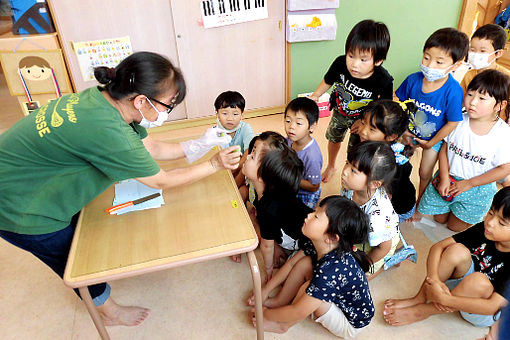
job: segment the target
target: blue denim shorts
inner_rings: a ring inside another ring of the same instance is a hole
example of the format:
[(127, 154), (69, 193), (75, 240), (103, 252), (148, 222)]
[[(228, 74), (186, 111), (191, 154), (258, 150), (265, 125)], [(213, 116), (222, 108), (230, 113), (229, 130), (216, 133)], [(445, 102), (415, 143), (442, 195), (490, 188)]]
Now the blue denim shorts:
[[(493, 325), (501, 316), (501, 311), (498, 311), (495, 315), (490, 315), (474, 314), (460, 311), (461, 316), (467, 321), (477, 327), (489, 327)], [(455, 279), (450, 279), (445, 282), (445, 284), (451, 291), (466, 277), (474, 272), (474, 264), (472, 261), (469, 269), (463, 277)]]

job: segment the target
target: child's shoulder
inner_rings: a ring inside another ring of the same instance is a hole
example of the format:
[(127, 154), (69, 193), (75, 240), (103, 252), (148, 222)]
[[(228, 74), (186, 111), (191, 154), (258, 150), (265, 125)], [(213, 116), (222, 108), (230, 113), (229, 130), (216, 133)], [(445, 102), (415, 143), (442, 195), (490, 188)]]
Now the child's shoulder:
[(377, 66), (374, 68), (374, 72), (371, 77), (373, 77), (377, 79), (379, 79), (379, 81), (389, 82), (393, 82), (394, 79), (388, 71), (389, 70), (385, 69), (381, 64), (381, 66)]

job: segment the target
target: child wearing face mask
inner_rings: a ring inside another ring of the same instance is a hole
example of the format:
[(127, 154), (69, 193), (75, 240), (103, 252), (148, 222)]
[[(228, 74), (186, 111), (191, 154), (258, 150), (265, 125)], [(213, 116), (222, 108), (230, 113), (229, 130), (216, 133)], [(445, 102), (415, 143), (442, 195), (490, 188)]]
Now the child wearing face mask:
[[(467, 72), (460, 83), (460, 84), (466, 94), (468, 85), (475, 76), (484, 70), (489, 69), (495, 69), (509, 76), (510, 76), (510, 71), (504, 67), (497, 64), (497, 59), (503, 55), (507, 37), (506, 31), (501, 26), (494, 24), (488, 24), (478, 28), (471, 37), (469, 53), (468, 54), (468, 62), (473, 69)], [(501, 118), (507, 122), (508, 122), (508, 118), (505, 113)]]
[[(410, 116), (409, 130), (404, 133), (404, 144), (420, 146), (423, 150), (419, 171), (420, 180), (418, 197), (419, 201), (432, 177), (433, 171), (443, 139), (453, 130), (462, 119), (462, 104), (463, 92), (461, 86), (449, 73), (457, 69), (462, 63), (468, 51), (469, 43), (468, 37), (463, 33), (453, 28), (444, 28), (436, 31), (428, 38), (424, 45), (423, 56), (420, 67), (422, 71), (409, 75), (396, 91), (397, 97), (402, 101), (411, 99), (417, 107), (416, 112)], [(411, 220), (414, 221), (419, 220), (422, 216), (416, 211)]]

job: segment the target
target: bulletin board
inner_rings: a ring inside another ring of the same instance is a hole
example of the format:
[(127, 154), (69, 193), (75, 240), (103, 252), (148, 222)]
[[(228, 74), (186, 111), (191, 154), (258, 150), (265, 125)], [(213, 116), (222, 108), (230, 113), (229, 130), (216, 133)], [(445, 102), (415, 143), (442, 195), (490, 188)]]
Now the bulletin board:
[(60, 91), (63, 93), (68, 93), (73, 92), (66, 74), (65, 66), (61, 50), (33, 50), (35, 51), (0, 52), (0, 58), (5, 75), (7, 84), (11, 95), (16, 96), (26, 95), (18, 70), (19, 68), (30, 94), (55, 94), (56, 90), (51, 70), (52, 68)]

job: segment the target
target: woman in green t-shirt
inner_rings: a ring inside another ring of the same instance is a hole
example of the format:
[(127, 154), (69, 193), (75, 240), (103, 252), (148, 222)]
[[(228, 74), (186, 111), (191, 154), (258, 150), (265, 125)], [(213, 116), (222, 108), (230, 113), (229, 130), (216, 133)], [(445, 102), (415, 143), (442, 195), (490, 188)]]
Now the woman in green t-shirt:
[[(0, 136), (0, 177), (0, 237), (38, 257), (62, 278), (64, 271), (79, 212), (83, 207), (115, 182), (130, 178), (137, 178), (140, 182), (155, 188), (168, 188), (193, 182), (223, 169), (236, 169), (241, 155), (236, 146), (220, 151), (207, 162), (199, 163), (183, 169), (162, 170), (154, 160), (169, 160), (185, 157), (193, 159), (198, 145), (208, 148), (207, 139), (177, 144), (171, 144), (156, 140), (147, 135), (145, 128), (160, 126), (167, 118), (172, 109), (184, 99), (186, 92), (184, 79), (179, 69), (175, 68), (169, 60), (157, 54), (148, 52), (138, 52), (127, 57), (115, 68), (100, 67), (95, 69), (95, 78), (104, 86), (92, 88), (53, 100), (20, 121)], [(147, 318), (150, 310), (140, 307), (127, 307), (116, 304), (110, 296), (110, 286), (104, 283), (88, 287), (89, 291), (105, 325), (138, 325)]]

